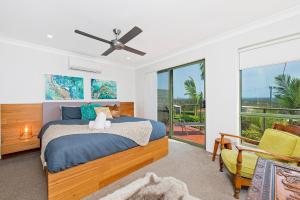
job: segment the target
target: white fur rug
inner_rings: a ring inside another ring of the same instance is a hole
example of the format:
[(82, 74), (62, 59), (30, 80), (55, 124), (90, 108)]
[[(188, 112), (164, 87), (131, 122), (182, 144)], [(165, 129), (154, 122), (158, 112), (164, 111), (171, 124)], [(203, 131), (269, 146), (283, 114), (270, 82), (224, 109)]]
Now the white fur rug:
[(187, 187), (185, 183), (172, 177), (159, 177), (153, 173), (147, 173), (144, 178), (140, 178), (126, 186), (98, 200), (201, 200), (194, 197), (189, 194)]

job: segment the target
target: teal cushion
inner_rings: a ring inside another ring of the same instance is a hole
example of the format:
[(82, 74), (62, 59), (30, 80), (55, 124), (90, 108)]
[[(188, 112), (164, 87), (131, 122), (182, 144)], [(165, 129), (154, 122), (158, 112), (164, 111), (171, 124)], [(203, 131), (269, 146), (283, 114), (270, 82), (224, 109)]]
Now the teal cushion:
[(94, 109), (96, 107), (101, 107), (101, 105), (99, 104), (83, 104), (81, 107), (81, 115), (82, 115), (81, 119), (84, 120), (95, 120), (96, 116), (96, 113)]

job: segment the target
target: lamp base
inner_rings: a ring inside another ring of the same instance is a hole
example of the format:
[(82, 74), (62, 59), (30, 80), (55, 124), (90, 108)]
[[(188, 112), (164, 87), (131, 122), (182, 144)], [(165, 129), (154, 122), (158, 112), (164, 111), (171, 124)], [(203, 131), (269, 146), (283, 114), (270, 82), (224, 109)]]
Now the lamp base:
[(33, 137), (33, 135), (23, 135), (19, 137), (20, 140), (24, 140), (29, 139)]

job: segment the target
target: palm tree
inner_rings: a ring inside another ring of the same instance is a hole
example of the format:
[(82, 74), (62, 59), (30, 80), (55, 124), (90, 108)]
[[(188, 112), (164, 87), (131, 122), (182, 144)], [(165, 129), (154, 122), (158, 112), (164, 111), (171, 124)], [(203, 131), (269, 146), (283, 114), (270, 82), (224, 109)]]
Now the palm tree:
[[(188, 80), (185, 80), (184, 84), (186, 92), (185, 95), (187, 95), (193, 100), (196, 105), (199, 105), (203, 98), (203, 94), (201, 91), (198, 95), (196, 88), (196, 85), (194, 80), (190, 75)], [(197, 116), (197, 106), (194, 106), (194, 115)]]
[(202, 62), (198, 65), (200, 65), (201, 77), (202, 80), (206, 79), (205, 78), (205, 66), (204, 62)]
[(275, 97), (278, 103), (283, 106), (287, 108), (300, 108), (300, 79), (298, 78), (293, 78), (289, 75), (285, 75), (283, 74), (276, 77), (275, 76), (275, 81), (277, 85), (277, 87), (275, 87), (276, 92), (275, 93)]

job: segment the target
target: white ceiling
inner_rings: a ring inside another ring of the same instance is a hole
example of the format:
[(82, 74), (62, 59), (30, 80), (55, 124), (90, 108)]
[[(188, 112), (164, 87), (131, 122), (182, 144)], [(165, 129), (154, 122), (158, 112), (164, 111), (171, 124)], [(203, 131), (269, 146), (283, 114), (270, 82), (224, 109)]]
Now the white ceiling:
[[(103, 59), (135, 67), (151, 62), (175, 52), (187, 48), (200, 42), (205, 39), (212, 37), (239, 27), (243, 25), (271, 15), (299, 4), (299, 0), (121, 0), (119, 1), (113, 0), (27, 0), (23, 1), (17, 0), (0, 0), (0, 35), (6, 37), (61, 49), (91, 56), (101, 57), (101, 53), (107, 49), (110, 45), (75, 34), (73, 29), (78, 29), (109, 40), (113, 39), (112, 29), (116, 27), (121, 29), (123, 34), (130, 30), (133, 26), (138, 26), (143, 29), (142, 33), (126, 44), (129, 46), (147, 52), (145, 56), (139, 56), (123, 51), (116, 51)], [(53, 39), (46, 38), (47, 33), (53, 35)], [(130, 60), (126, 59), (130, 55)]]

